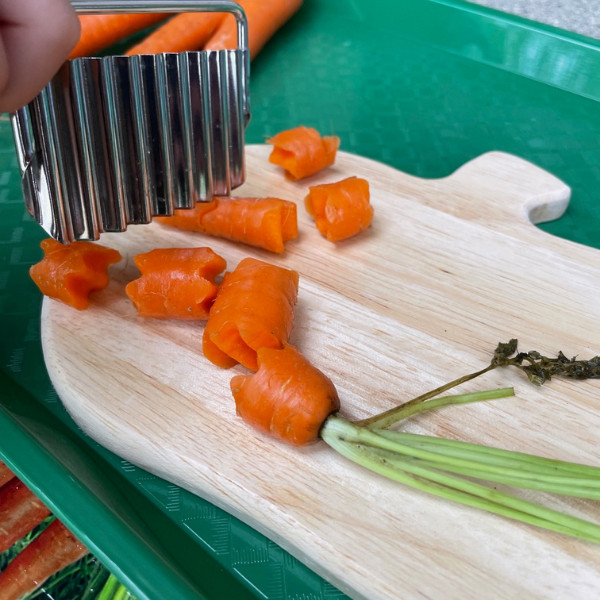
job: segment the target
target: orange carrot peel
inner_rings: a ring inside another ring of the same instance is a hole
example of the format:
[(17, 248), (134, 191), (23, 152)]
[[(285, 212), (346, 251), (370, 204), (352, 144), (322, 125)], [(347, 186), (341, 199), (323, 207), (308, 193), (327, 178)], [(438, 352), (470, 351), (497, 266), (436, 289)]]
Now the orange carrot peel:
[(336, 183), (313, 186), (309, 188), (309, 193), (305, 200), (305, 206), (308, 213), (314, 217), (316, 226), (320, 233), (329, 241), (336, 242), (352, 237), (356, 235), (371, 225), (374, 210), (370, 202), (369, 184), (366, 180), (355, 177), (351, 177)]
[(194, 209), (176, 210), (174, 216), (155, 218), (157, 222), (182, 229), (189, 230), (254, 246), (276, 253), (282, 253), (285, 249), (285, 243), (298, 236), (297, 208), (295, 203), (275, 198), (239, 198), (219, 197), (209, 203), (198, 203)]
[(160, 319), (203, 320), (208, 319), (210, 309), (217, 295), (218, 287), (214, 279), (227, 268), (225, 260), (208, 248), (170, 248), (153, 250), (147, 253), (137, 255), (134, 259), (136, 266), (140, 269), (142, 276), (126, 285), (126, 293), (134, 304), (140, 316)]
[(211, 311), (203, 336), (203, 350), (205, 357), (218, 366), (228, 368), (240, 363), (253, 371), (258, 368), (257, 351), (261, 348), (281, 348), (283, 344), (289, 340), (293, 326), (294, 309), (297, 299), (299, 274), (295, 271), (276, 266), (251, 258), (246, 258), (240, 262), (234, 271), (226, 273)]
[(308, 445), (318, 441), (321, 427), (328, 416), (340, 409), (340, 402), (337, 392), (331, 380), (323, 373), (315, 367), (293, 346), (285, 343), (281, 349), (264, 347), (258, 350), (258, 371), (250, 376), (236, 375), (231, 381), (231, 390), (235, 400), (237, 413), (244, 421), (259, 430), (289, 444), (299, 446)]
[(119, 252), (91, 242), (73, 242), (69, 245), (64, 245), (52, 239), (47, 239), (40, 242), (45, 256), (41, 261), (30, 268), (30, 275), (43, 294), (56, 299), (79, 310), (87, 309), (89, 305), (89, 294), (93, 291), (104, 289), (109, 284), (108, 267), (112, 264), (119, 262), (122, 258)]

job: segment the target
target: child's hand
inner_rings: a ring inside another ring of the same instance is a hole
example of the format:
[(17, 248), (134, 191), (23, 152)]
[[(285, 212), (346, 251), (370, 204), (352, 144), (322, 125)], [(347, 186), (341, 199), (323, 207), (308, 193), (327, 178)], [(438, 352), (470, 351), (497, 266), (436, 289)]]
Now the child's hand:
[(79, 20), (68, 0), (0, 0), (0, 112), (11, 112), (21, 107), (34, 98), (56, 73), (78, 41), (79, 35)]

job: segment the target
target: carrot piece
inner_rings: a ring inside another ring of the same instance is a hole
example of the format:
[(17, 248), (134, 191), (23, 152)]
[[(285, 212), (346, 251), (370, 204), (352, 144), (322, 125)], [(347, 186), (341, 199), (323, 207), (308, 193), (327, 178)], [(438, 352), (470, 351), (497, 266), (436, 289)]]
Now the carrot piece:
[(253, 371), (257, 369), (257, 352), (261, 347), (279, 348), (289, 339), (293, 326), (293, 315), (297, 297), (299, 276), (297, 272), (247, 257), (241, 261), (233, 272), (226, 273), (210, 313), (203, 337), (203, 353), (210, 361), (223, 368), (228, 368), (240, 363)]
[(141, 42), (127, 51), (126, 55), (147, 54), (156, 54), (164, 52), (179, 52), (201, 50), (210, 37), (226, 16), (222, 13), (197, 13), (183, 13), (174, 17), (151, 33)]
[(16, 542), (38, 525), (50, 514), (50, 510), (46, 507), (22, 481), (15, 477), (0, 489), (0, 554), (9, 548)]
[(71, 53), (69, 59), (81, 57), (92, 56), (96, 53), (107, 48), (130, 35), (165, 19), (171, 15), (160, 13), (152, 13), (144, 14), (83, 15), (79, 17), (81, 25), (81, 35), (78, 43)]
[(238, 198), (220, 197), (209, 203), (198, 203), (194, 209), (175, 210), (175, 216), (155, 218), (158, 222), (172, 226), (230, 240), (265, 249), (280, 254), (285, 250), (284, 243), (298, 236), (297, 208), (295, 203), (275, 198)]
[(139, 316), (164, 319), (195, 320), (207, 320), (211, 306), (217, 294), (218, 288), (214, 278), (226, 269), (226, 261), (209, 248), (172, 248), (168, 249), (156, 249), (144, 254), (137, 255), (133, 260), (143, 275), (126, 286), (126, 293), (137, 308)]
[(340, 241), (353, 236), (370, 226), (375, 211), (370, 203), (369, 183), (365, 180), (354, 176), (336, 183), (318, 185), (309, 188), (309, 193), (305, 200), (306, 211), (314, 217), (317, 229), (328, 240), (332, 242)]
[(323, 137), (314, 129), (301, 126), (296, 128), (282, 132), (267, 141), (267, 143), (272, 144), (274, 148), (269, 158), (270, 162), (283, 168), (291, 179), (296, 180), (308, 177), (334, 164), (337, 151), (341, 140), (335, 136), (327, 136)]
[[(245, 12), (248, 24), (249, 48), (251, 58), (254, 59), (269, 40), (302, 6), (303, 0), (237, 0)], [(233, 49), (237, 48), (237, 24), (234, 15), (227, 15), (223, 21), (205, 45), (205, 50), (214, 50)]]
[(235, 401), (237, 414), (248, 424), (263, 432), (289, 444), (299, 446), (311, 444), (318, 440), (321, 427), (328, 416), (340, 409), (340, 403), (336, 388), (330, 379), (313, 365), (295, 348), (284, 342), (282, 349), (264, 348), (258, 350), (258, 371), (250, 376), (239, 375), (232, 378), (230, 385)]
[(69, 245), (64, 245), (52, 239), (45, 239), (40, 243), (45, 255), (41, 261), (30, 268), (30, 276), (44, 295), (57, 299), (81, 311), (89, 307), (89, 295), (92, 291), (104, 289), (109, 284), (108, 266), (118, 262), (123, 258), (118, 251), (90, 242), (73, 242)]
[(0, 461), (0, 488), (1, 488), (15, 477), (15, 475), (4, 463)]
[(56, 518), (43, 532), (24, 548), (0, 574), (0, 600), (17, 600), (39, 588), (49, 577), (85, 556), (88, 552), (87, 548)]

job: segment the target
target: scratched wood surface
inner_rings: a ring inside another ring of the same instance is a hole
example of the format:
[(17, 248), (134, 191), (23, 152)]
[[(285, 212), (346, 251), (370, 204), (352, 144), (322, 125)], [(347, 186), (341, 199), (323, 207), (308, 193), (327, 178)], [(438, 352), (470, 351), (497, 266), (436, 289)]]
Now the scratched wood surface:
[[(498, 152), (480, 156), (443, 180), (422, 180), (366, 159), (341, 152), (335, 167), (304, 182), (291, 183), (267, 159), (269, 147), (249, 146), (247, 153), (247, 183), (235, 193), (247, 196), (275, 196), (298, 202), (300, 235), (282, 256), (154, 224), (130, 228), (125, 234), (105, 234), (100, 242), (120, 250), (125, 260), (111, 268), (111, 286), (95, 295), (91, 309), (80, 313), (46, 298), (43, 310), (43, 344), (48, 370), (62, 400), (77, 423), (93, 438), (127, 460), (210, 500), (270, 537), (353, 598), (386, 599), (597, 598), (600, 591), (600, 548), (426, 495), (385, 480), (349, 462), (322, 443), (306, 449), (290, 448), (256, 433), (236, 417), (228, 386), (231, 377), (245, 369), (220, 370), (204, 359), (201, 350), (202, 324), (140, 319), (124, 292), (125, 284), (138, 276), (132, 257), (156, 247), (210, 246), (233, 267), (245, 256), (253, 256), (300, 271), (300, 291), (292, 342), (333, 379), (339, 391), (345, 417), (356, 418), (368, 416), (487, 364), (497, 343), (518, 336), (522, 350), (592, 356), (600, 352), (600, 252), (545, 234), (531, 223), (558, 218), (568, 205), (570, 190), (562, 182), (527, 162)], [(413, 418), (404, 429), (586, 463), (600, 464), (600, 382), (555, 381), (537, 389), (516, 372), (499, 370), (461, 388), (465, 391), (513, 385), (517, 397), (482, 404), (451, 408)], [(319, 235), (302, 205), (309, 184), (335, 181), (352, 174), (369, 179), (375, 215), (371, 229), (354, 239), (333, 246)], [(524, 491), (521, 495), (593, 520), (600, 520), (599, 504)]]

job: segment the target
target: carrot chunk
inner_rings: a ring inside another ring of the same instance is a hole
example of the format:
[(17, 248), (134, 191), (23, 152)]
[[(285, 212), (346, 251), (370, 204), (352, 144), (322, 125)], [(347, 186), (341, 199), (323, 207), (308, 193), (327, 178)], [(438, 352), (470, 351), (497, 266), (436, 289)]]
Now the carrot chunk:
[(41, 242), (41, 246), (44, 252), (44, 259), (30, 268), (30, 276), (44, 295), (57, 299), (81, 311), (89, 307), (89, 295), (92, 291), (104, 289), (109, 284), (108, 267), (113, 264), (118, 262), (123, 258), (118, 251), (90, 242), (73, 242), (69, 245), (64, 245), (52, 239), (46, 239)]
[(351, 177), (336, 183), (318, 185), (309, 188), (309, 193), (305, 200), (305, 206), (308, 213), (314, 217), (317, 229), (328, 241), (335, 242), (350, 238), (370, 226), (373, 216), (374, 210), (370, 202), (369, 184), (366, 180), (355, 177)]
[(299, 277), (297, 272), (251, 258), (246, 258), (240, 262), (234, 271), (226, 273), (210, 313), (203, 337), (203, 353), (210, 361), (223, 368), (229, 368), (239, 363), (253, 370), (258, 369), (257, 352), (261, 347), (281, 348), (283, 343), (288, 341), (293, 327), (294, 309), (297, 299)]
[(176, 210), (174, 216), (156, 218), (155, 220), (163, 224), (243, 243), (255, 247), (262, 248), (275, 253), (282, 253), (285, 249), (285, 243), (298, 236), (297, 208), (295, 203), (275, 198), (241, 198), (219, 197), (208, 203), (198, 203), (194, 209)]
[(298, 180), (310, 176), (334, 164), (336, 155), (340, 142), (337, 136), (323, 137), (314, 129), (302, 126), (282, 132), (267, 141), (275, 147), (269, 158), (270, 162), (283, 168), (291, 179)]
[(137, 255), (134, 259), (136, 266), (140, 269), (142, 276), (126, 285), (126, 292), (136, 307), (139, 316), (163, 319), (196, 320), (207, 320), (213, 302), (216, 297), (218, 289), (215, 279), (226, 267), (226, 261), (209, 248), (170, 248), (153, 250), (147, 253)]
[(330, 379), (313, 365), (294, 346), (284, 343), (281, 349), (268, 348), (264, 347), (258, 350), (258, 371), (250, 376), (236, 376), (232, 378), (230, 385), (236, 405), (237, 414), (248, 424), (263, 432), (289, 444), (298, 446), (311, 444), (319, 440), (319, 432), (326, 418), (340, 409), (340, 401), (335, 387)]

